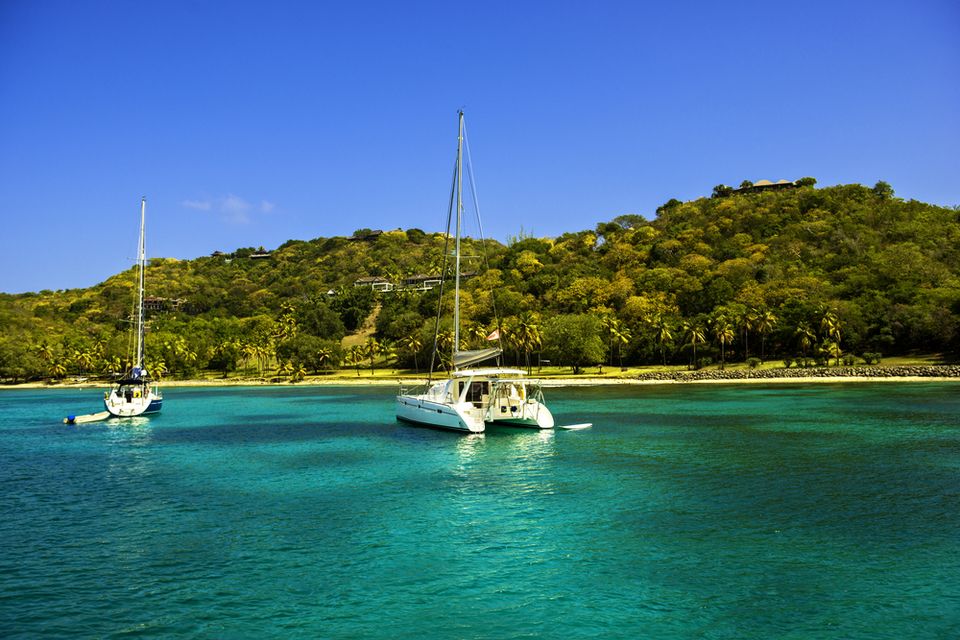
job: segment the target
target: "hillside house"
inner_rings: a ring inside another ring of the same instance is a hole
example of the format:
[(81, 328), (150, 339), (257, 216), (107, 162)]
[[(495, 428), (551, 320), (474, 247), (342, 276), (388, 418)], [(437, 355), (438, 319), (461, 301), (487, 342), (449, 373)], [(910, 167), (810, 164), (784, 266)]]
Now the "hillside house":
[(369, 287), (378, 292), (390, 292), (395, 289), (395, 285), (383, 277), (377, 276), (369, 276), (365, 277), (361, 277), (354, 281), (354, 287)]

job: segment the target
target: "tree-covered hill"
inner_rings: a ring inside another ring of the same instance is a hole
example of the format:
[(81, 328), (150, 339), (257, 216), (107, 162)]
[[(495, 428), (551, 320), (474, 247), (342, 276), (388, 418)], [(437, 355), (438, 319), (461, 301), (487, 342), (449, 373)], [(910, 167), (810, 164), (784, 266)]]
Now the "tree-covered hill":
[[(715, 188), (713, 197), (662, 205), (651, 220), (629, 215), (553, 239), (520, 237), (507, 244), (467, 240), (462, 254), (487, 257), (466, 262), (462, 301), (463, 341), (479, 347), (492, 330), (499, 327), (509, 360), (522, 363), (537, 353), (574, 367), (604, 362), (705, 364), (759, 357), (810, 360), (911, 352), (960, 352), (960, 210), (898, 199), (886, 183), (815, 188), (810, 178), (783, 189)], [(152, 259), (147, 271), (148, 294), (153, 298), (149, 321), (148, 353), (154, 369), (185, 377), (203, 369), (275, 371), (295, 375), (326, 368), (391, 361), (408, 368), (423, 368), (432, 346), (438, 291), (414, 276), (439, 276), (447, 243), (444, 236), (411, 229), (285, 243), (271, 252), (252, 248), (192, 260)], [(0, 296), (0, 378), (17, 380), (115, 371), (123, 367), (134, 286), (132, 269), (89, 289)], [(363, 344), (345, 350), (340, 340), (375, 317), (375, 333)], [(358, 279), (380, 277), (385, 293), (354, 284)], [(448, 344), (453, 335), (445, 329), (440, 342)]]

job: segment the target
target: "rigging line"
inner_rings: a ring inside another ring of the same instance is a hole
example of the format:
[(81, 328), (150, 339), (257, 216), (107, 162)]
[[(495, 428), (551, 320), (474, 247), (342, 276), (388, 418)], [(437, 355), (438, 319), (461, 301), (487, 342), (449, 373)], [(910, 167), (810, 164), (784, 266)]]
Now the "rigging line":
[(448, 206), (446, 229), (440, 278), (439, 292), (435, 322), (434, 340), (427, 380), (429, 384), (432, 379), (438, 348), (439, 327), (442, 309), (443, 291), (446, 278), (450, 232), (453, 204), (456, 191), (457, 163), (455, 160), (451, 190)]
[[(470, 191), (474, 202), (475, 212), (477, 218), (478, 230), (480, 237), (483, 261), (486, 271), (490, 270), (489, 262), (486, 249), (486, 240), (484, 236), (476, 186), (476, 182), (473, 169), (472, 157), (470, 153), (469, 142), (466, 130), (466, 125), (464, 120), (464, 147), (467, 157), (468, 176), (470, 183)], [(499, 315), (496, 304), (496, 294), (491, 290), (491, 304), (495, 319), (498, 336), (497, 340), (498, 348), (503, 352), (503, 332)]]

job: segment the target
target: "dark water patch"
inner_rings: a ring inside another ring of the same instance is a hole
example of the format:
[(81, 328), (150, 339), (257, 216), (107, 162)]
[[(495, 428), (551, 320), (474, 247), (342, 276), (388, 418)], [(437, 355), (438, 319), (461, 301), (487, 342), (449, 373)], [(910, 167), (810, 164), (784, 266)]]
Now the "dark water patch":
[(157, 430), (152, 438), (159, 444), (198, 444), (228, 446), (243, 444), (258, 444), (308, 441), (350, 435), (367, 426), (363, 423), (347, 422), (327, 423), (320, 421), (300, 421), (295, 415), (265, 417), (261, 416), (239, 416), (233, 421), (209, 426), (179, 427)]

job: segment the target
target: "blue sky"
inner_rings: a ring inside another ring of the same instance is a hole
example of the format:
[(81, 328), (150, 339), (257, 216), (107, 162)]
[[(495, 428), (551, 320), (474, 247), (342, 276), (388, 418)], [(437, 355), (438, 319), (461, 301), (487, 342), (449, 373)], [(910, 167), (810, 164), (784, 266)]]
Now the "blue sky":
[(420, 2), (149, 2), (0, 0), (0, 290), (16, 292), (91, 286), (128, 267), (134, 257), (140, 196), (148, 198), (148, 256), (190, 258), (247, 246), (274, 248), (287, 240), (349, 234), (358, 227), (443, 229), (455, 141), (457, 108), (465, 108), (485, 233), (501, 241), (521, 233), (547, 237), (589, 228), (627, 212), (651, 216), (662, 202), (705, 196), (718, 183), (813, 176), (822, 184), (890, 182), (898, 196), (951, 206), (960, 204), (960, 3), (951, 1), (762, 3), (758, 2), (482, 2), (476, 6)]

